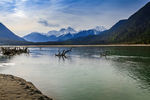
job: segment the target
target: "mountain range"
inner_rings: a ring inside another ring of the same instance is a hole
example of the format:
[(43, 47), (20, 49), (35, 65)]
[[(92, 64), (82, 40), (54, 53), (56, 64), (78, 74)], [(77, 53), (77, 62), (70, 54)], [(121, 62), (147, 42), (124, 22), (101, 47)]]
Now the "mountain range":
[[(124, 19), (119, 21), (109, 29), (107, 30), (103, 27), (96, 27), (95, 29), (83, 30), (78, 32), (72, 28), (70, 27), (61, 29), (58, 31), (50, 31), (47, 33), (32, 32), (32, 33), (27, 35), (22, 38), (16, 35), (5, 26), (1, 23), (0, 24), (0, 43), (3, 44), (3, 43), (8, 44), (13, 44), (20, 43), (25, 44), (23, 43), (34, 44), (120, 44), (120, 43), (124, 44), (128, 43), (129, 44), (136, 44), (134, 43), (141, 44), (150, 44), (150, 2), (148, 2), (148, 3), (134, 14), (127, 19)], [(32, 43), (34, 42), (39, 42), (37, 43)], [(27, 41), (31, 41), (32, 42), (27, 42)]]
[(16, 35), (4, 25), (1, 23), (0, 24), (0, 44), (7, 43), (15, 42), (20, 41), (24, 42), (26, 41), (22, 38)]
[(121, 43), (138, 44), (149, 44), (150, 42), (150, 2), (148, 2), (148, 3), (134, 14), (127, 19), (121, 20), (118, 22), (108, 30), (105, 31), (100, 34), (99, 34), (95, 36), (89, 36), (82, 38), (78, 38), (69, 40), (64, 42), (64, 44), (69, 44), (67, 43), (74, 44), (117, 44)]
[(23, 37), (26, 41), (35, 42), (41, 42), (56, 41), (60, 41), (58, 42), (63, 41), (65, 41), (71, 39), (73, 39), (81, 37), (85, 37), (90, 35), (93, 36), (91, 35), (96, 35), (105, 30), (107, 29), (102, 26), (97, 26), (95, 29), (85, 30), (77, 32), (76, 30), (70, 27), (66, 28), (67, 29), (63, 28), (58, 31), (52, 30), (54, 31), (48, 31), (50, 32), (46, 33), (33, 32)]

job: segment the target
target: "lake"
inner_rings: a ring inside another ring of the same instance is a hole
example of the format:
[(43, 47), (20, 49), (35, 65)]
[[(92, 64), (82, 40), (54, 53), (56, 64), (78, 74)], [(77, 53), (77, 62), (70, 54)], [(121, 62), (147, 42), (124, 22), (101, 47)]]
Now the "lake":
[[(73, 47), (72, 52), (68, 53), (66, 58), (60, 58), (55, 56), (58, 50), (69, 49), (69, 47), (65, 48), (66, 47), (45, 47), (41, 48), (37, 47), (29, 48), (31, 54), (26, 54), (18, 55), (11, 57), (0, 56), (0, 73), (11, 74), (23, 78), (28, 81), (30, 81), (39, 89), (45, 94), (51, 97), (55, 100), (150, 100), (150, 47)], [(105, 57), (100, 57), (100, 52), (104, 51), (109, 51), (109, 55)]]

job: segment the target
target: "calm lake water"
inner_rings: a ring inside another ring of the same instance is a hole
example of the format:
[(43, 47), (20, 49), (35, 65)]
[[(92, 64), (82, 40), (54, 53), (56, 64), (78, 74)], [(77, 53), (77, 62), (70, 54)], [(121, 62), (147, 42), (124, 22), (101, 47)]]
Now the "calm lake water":
[[(58, 47), (40, 48), (29, 48), (31, 53), (29, 55), (23, 54), (8, 58), (9, 57), (0, 56), (0, 73), (10, 74), (21, 77), (33, 83), (39, 89), (45, 94), (51, 97), (55, 100), (150, 100), (150, 47), (79, 47), (73, 48), (72, 52), (68, 54), (66, 59), (55, 57), (55, 53), (59, 50), (68, 49), (70, 48)], [(100, 52), (106, 50), (111, 53), (106, 57), (100, 57)]]

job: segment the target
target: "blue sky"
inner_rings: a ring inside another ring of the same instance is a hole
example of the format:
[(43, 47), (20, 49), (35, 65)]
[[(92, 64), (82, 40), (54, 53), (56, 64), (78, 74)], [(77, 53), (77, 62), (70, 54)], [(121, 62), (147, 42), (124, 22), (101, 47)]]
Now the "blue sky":
[(150, 0), (0, 0), (0, 21), (13, 31), (15, 33), (18, 35), (22, 36), (29, 33), (34, 31), (43, 32), (47, 32), (51, 30), (57, 30), (61, 28), (70, 26), (78, 30), (87, 29), (93, 28), (97, 26), (104, 26), (107, 28), (109, 28), (118, 21), (122, 19), (126, 19), (147, 3)]

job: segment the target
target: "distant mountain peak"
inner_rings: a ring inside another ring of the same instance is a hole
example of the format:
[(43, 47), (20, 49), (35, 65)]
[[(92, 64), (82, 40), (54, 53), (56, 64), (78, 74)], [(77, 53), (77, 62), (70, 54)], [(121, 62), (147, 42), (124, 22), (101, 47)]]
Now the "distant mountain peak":
[(1, 23), (0, 21), (0, 25), (4, 25)]
[(97, 31), (101, 31), (99, 32), (107, 30), (104, 26), (96, 26), (95, 29)]
[(75, 31), (72, 27), (68, 27), (67, 30), (74, 30)]
[(0, 28), (2, 29), (3, 28), (7, 28), (5, 25), (0, 22)]
[(69, 28), (64, 29), (66, 28), (59, 29), (61, 30), (59, 32), (62, 34), (60, 35), (64, 34), (71, 33), (76, 33), (76, 30), (71, 27), (67, 27)]
[(54, 35), (57, 36), (57, 37), (62, 35), (65, 34), (72, 33), (70, 34), (76, 33), (76, 30), (70, 27), (66, 28), (63, 28), (58, 31), (54, 30), (50, 31), (47, 33), (44, 34), (48, 36)]
[(64, 28), (62, 28), (58, 31), (65, 31), (67, 29)]
[(4, 39), (7, 40), (21, 41), (26, 41), (24, 39), (16, 35), (3, 24), (0, 22), (0, 40), (3, 40), (1, 39), (5, 40)]

